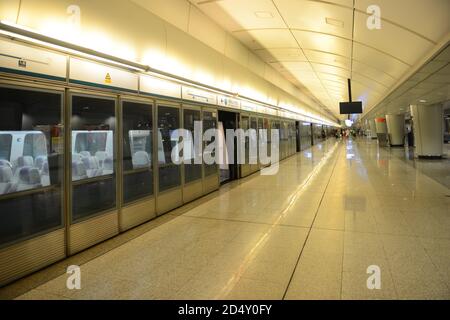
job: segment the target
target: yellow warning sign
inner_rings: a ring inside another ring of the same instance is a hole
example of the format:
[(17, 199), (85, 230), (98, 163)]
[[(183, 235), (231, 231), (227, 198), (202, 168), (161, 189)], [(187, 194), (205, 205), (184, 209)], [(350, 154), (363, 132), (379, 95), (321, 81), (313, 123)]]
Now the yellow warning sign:
[(112, 81), (111, 77), (109, 73), (107, 73), (105, 77), (105, 83), (110, 84), (112, 83)]

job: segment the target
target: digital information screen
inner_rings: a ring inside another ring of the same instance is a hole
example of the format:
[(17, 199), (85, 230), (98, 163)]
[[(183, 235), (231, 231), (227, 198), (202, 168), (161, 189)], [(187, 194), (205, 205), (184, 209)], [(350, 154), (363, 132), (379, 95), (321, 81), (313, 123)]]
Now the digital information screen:
[(361, 101), (358, 101), (354, 102), (340, 102), (340, 114), (361, 114), (363, 110), (362, 109), (362, 103)]

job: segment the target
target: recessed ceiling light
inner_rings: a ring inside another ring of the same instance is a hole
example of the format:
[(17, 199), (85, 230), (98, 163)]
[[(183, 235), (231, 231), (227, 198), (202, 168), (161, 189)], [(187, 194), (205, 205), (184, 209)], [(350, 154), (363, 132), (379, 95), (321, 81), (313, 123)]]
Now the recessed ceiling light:
[(273, 18), (273, 14), (271, 12), (263, 11), (258, 11), (260, 12), (255, 12), (255, 16), (259, 18), (266, 19), (268, 19)]
[(340, 20), (335, 19), (326, 17), (325, 20), (327, 24), (332, 25), (336, 27), (342, 27), (340, 28), (344, 27), (344, 22)]
[(427, 101), (427, 100), (422, 99), (420, 100), (419, 101), (419, 102), (424, 103), (428, 102)]

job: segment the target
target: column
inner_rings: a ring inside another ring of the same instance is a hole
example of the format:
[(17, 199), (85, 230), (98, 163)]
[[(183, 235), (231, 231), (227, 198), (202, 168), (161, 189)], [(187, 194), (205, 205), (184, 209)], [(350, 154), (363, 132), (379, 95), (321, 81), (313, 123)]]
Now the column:
[(416, 149), (414, 154), (418, 157), (431, 158), (441, 158), (443, 153), (443, 111), (442, 104), (437, 104), (433, 105), (410, 105), (412, 115)]
[(379, 146), (384, 147), (387, 145), (387, 130), (386, 119), (384, 118), (377, 118), (375, 119), (376, 127), (376, 131), (378, 139)]
[(376, 126), (375, 119), (370, 119), (369, 122), (369, 124), (371, 135), (370, 135), (372, 139), (377, 139), (376, 128)]
[(390, 114), (392, 115), (386, 115), (386, 120), (389, 139), (390, 145), (392, 147), (400, 146), (403, 147), (404, 145), (405, 131), (405, 118), (403, 114), (399, 115), (394, 115)]

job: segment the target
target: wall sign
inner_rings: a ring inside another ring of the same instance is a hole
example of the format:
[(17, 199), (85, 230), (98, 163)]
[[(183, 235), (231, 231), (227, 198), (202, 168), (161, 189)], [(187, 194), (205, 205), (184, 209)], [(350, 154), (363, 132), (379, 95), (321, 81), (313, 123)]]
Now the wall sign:
[(138, 90), (138, 75), (129, 71), (98, 63), (71, 57), (70, 60), (70, 70), (69, 81), (73, 83), (96, 86), (104, 88), (109, 88), (137, 92)]
[(186, 100), (194, 101), (199, 102), (210, 104), (217, 104), (217, 98), (215, 94), (195, 88), (182, 86), (182, 98)]
[(0, 39), (0, 70), (4, 72), (40, 77), (55, 80), (66, 81), (66, 63), (67, 59), (65, 55), (56, 53), (42, 49), (33, 47), (16, 42), (4, 39)]
[(140, 89), (139, 87), (140, 92), (144, 93), (176, 98), (181, 98), (181, 85), (171, 81), (162, 79), (156, 77), (145, 75), (140, 75)]

